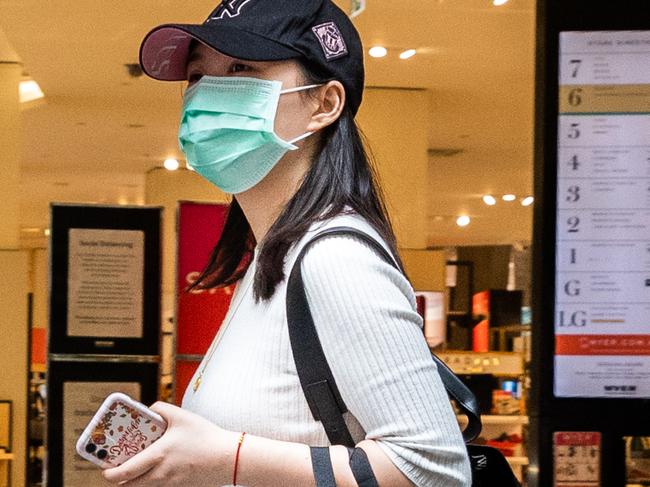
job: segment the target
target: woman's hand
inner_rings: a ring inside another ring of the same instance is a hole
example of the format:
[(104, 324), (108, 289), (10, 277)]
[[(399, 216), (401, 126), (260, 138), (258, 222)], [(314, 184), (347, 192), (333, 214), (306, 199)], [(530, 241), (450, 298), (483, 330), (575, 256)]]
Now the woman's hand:
[(101, 475), (108, 481), (129, 487), (150, 486), (219, 486), (231, 483), (239, 433), (226, 430), (200, 416), (168, 403), (158, 401), (152, 405), (151, 409), (161, 415), (167, 421), (167, 429), (161, 438), (145, 449), (119, 466), (104, 470)]

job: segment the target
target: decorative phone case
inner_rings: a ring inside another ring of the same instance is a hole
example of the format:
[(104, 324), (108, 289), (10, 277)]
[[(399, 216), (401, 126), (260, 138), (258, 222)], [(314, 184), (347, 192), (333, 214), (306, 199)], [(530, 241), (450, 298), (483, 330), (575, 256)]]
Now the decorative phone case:
[(141, 403), (122, 393), (112, 393), (104, 401), (77, 441), (76, 450), (79, 455), (104, 469), (118, 466), (134, 455), (146, 448), (162, 436), (167, 426), (164, 419)]

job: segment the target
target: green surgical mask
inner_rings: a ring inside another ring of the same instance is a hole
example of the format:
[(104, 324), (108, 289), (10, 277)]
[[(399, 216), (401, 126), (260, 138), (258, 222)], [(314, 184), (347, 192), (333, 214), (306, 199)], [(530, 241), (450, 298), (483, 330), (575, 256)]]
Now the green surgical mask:
[(182, 114), (178, 137), (180, 148), (186, 156), (187, 164), (198, 173), (223, 191), (234, 194), (246, 191), (261, 181), (287, 152), (299, 148), (292, 143), (313, 134), (308, 132), (290, 141), (284, 141), (274, 133), (274, 123), (280, 94), (309, 89), (320, 85), (311, 85), (282, 90), (282, 82), (243, 77), (216, 77), (203, 75), (197, 83), (188, 88), (184, 95)]

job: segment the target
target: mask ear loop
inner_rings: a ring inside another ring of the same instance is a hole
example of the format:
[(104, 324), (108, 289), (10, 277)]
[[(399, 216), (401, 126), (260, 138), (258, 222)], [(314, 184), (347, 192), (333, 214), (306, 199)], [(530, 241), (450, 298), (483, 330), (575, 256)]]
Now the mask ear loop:
[(306, 138), (314, 133), (313, 131), (309, 131), (311, 132), (307, 132), (304, 134), (289, 141), (286, 142), (293, 145), (295, 145), (295, 142), (297, 142), (301, 140)]
[[(280, 94), (284, 94), (289, 93), (306, 90), (312, 88), (324, 85), (326, 83), (318, 83), (320, 84), (315, 84), (297, 87), (291, 88), (284, 90), (280, 91)], [(304, 134), (286, 142), (292, 145), (295, 145), (295, 143), (308, 137), (314, 133), (313, 131), (304, 133)]]
[(321, 83), (319, 84), (315, 84), (303, 86), (296, 87), (283, 90), (280, 91), (280, 94), (284, 94), (305, 90), (316, 87), (324, 85)]

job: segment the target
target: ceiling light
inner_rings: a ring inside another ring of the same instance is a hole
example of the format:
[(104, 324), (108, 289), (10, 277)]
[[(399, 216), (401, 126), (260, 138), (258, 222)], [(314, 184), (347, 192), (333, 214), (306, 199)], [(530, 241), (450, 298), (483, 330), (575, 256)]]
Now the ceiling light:
[(44, 235), (46, 236), (50, 236), (50, 230), (51, 229), (47, 228), (45, 229), (44, 230)]
[(521, 201), (522, 206), (528, 206), (532, 205), (534, 201), (534, 197), (530, 196), (528, 196)]
[(493, 4), (496, 6), (500, 6), (503, 5), (509, 1), (507, 0), (493, 0)]
[(463, 215), (465, 216), (460, 216), (456, 221), (457, 225), (461, 227), (465, 227), (465, 226), (469, 225), (470, 221), (471, 221), (469, 216)]
[(30, 78), (24, 78), (19, 84), (19, 97), (20, 103), (25, 103), (39, 99), (44, 98), (44, 94), (40, 88), (37, 82)]
[(493, 196), (489, 195), (485, 195), (483, 198), (484, 203), (490, 206), (492, 206), (496, 205), (496, 200)]
[(516, 200), (516, 196), (512, 194), (506, 194), (502, 196), (502, 198), (504, 201), (511, 202), (515, 200)]
[(179, 164), (178, 160), (171, 158), (164, 160), (164, 166), (167, 170), (171, 171), (175, 171), (179, 168)]
[(412, 57), (416, 54), (416, 50), (414, 49), (409, 49), (404, 51), (399, 55), (400, 59), (408, 59)]
[(369, 54), (371, 57), (379, 58), (383, 57), (387, 55), (387, 50), (385, 47), (381, 46), (375, 46), (371, 48), (370, 47)]

